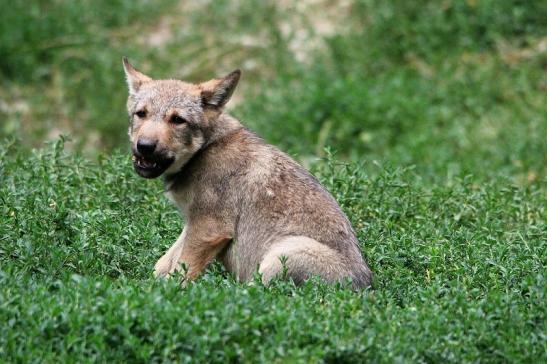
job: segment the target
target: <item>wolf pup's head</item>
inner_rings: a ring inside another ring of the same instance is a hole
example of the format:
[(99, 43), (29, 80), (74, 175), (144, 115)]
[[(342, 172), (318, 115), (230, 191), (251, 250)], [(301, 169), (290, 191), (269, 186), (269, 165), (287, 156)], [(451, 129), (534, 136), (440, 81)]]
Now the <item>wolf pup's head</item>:
[(239, 80), (241, 72), (237, 70), (220, 79), (215, 79), (199, 84), (192, 84), (177, 80), (154, 80), (138, 71), (124, 58), (123, 63), (129, 90), (127, 105), (130, 121), (129, 134), (135, 171), (141, 176), (147, 178), (156, 178), (164, 173), (171, 174), (178, 172), (190, 159), (198, 151), (205, 145), (214, 133), (218, 119), (223, 107), (229, 100)]

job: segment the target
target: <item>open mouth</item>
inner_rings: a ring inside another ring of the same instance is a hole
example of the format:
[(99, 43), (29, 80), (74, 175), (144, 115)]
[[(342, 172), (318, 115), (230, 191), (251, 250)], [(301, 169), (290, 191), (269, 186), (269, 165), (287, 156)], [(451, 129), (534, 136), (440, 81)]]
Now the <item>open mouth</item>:
[(132, 158), (134, 166), (135, 171), (142, 177), (147, 178), (154, 178), (159, 176), (170, 166), (173, 161), (173, 158), (144, 157), (137, 154), (133, 154)]

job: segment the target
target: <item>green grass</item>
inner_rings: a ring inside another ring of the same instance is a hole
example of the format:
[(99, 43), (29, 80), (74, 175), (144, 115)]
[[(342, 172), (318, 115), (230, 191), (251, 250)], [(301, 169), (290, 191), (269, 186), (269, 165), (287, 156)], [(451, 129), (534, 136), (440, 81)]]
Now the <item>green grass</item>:
[(181, 290), (176, 279), (158, 282), (150, 276), (154, 262), (178, 235), (181, 223), (175, 210), (162, 196), (160, 183), (141, 180), (132, 173), (128, 155), (115, 153), (94, 162), (63, 151), (62, 141), (26, 156), (14, 146), (2, 149), (0, 200), (2, 204), (0, 264), (0, 320), (3, 324), (0, 352), (8, 361), (77, 361), (83, 357), (101, 361), (253, 361), (258, 358), (267, 361), (363, 361), (484, 361), (537, 362), (545, 359), (545, 284), (544, 269), (546, 262), (545, 195), (539, 184), (521, 188), (502, 178), (481, 184), (474, 183), (473, 178), (455, 179), (446, 185), (424, 188), (414, 170), (376, 166), (377, 173), (372, 177), (358, 164), (340, 164), (331, 158), (317, 164), (316, 174), (336, 197), (352, 221), (375, 276), (374, 289), (361, 292), (311, 282), (300, 289), (282, 281), (267, 289), (256, 280), (252, 285), (237, 283), (216, 264), (195, 283)]
[[(545, 1), (455, 1), (354, 0), (347, 6), (334, 2), (290, 8), (259, 0), (217, 1), (207, 6), (165, 1), (12, 2), (0, 5), (0, 119), (0, 186), (0, 359), (7, 362), (451, 362), (547, 362), (545, 311), (547, 250), (545, 169), (547, 26)], [(183, 290), (176, 279), (157, 281), (152, 278), (153, 264), (179, 235), (183, 221), (164, 197), (161, 182), (141, 180), (133, 173), (126, 145), (125, 87), (120, 56), (128, 55), (143, 71), (157, 77), (179, 77), (197, 81), (242, 66), (244, 74), (232, 114), (308, 166), (337, 199), (352, 222), (375, 277), (372, 289), (359, 292), (314, 281), (297, 288), (289, 282), (277, 281), (270, 287), (236, 282), (219, 264), (213, 264), (201, 278)], [(333, 19), (334, 32), (322, 33), (315, 25), (318, 19)], [(43, 145), (43, 141), (68, 130), (73, 142), (61, 138)], [(303, 50), (304, 57), (295, 57), (295, 44)], [(160, 42), (149, 40), (169, 29)]]
[(468, 174), (489, 178), (501, 172), (516, 179), (525, 180), (529, 174), (540, 175), (544, 173), (547, 108), (545, 93), (547, 78), (544, 67), (547, 57), (543, 44), (547, 41), (547, 27), (541, 23), (538, 14), (547, 15), (545, 2), (531, 2), (525, 6), (517, 2), (479, 1), (473, 7), (462, 1), (435, 2), (403, 1), (357, 1), (349, 18), (353, 23), (350, 34), (328, 36), (325, 51), (314, 55), (313, 61), (296, 69), (280, 70), (275, 79), (263, 81), (262, 86), (265, 91), (247, 99), (237, 111), (271, 141), (305, 157), (321, 154), (325, 146), (335, 146), (341, 156), (355, 160), (372, 159), (407, 165), (414, 164), (422, 176), (435, 180), (456, 175), (462, 177)]

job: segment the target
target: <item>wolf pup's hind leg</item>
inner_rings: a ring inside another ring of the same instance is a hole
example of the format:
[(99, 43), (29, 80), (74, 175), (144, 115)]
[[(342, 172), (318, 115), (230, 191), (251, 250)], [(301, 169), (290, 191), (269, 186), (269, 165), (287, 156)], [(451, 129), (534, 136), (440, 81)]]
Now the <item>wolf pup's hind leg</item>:
[(281, 273), (285, 267), (287, 275), (297, 284), (300, 284), (311, 276), (315, 275), (319, 276), (328, 283), (341, 282), (351, 277), (354, 287), (364, 287), (370, 283), (370, 272), (360, 272), (359, 269), (352, 269), (353, 264), (342, 256), (335, 250), (308, 237), (302, 236), (290, 236), (284, 238), (276, 243), (267, 251), (262, 260), (259, 267), (259, 272), (262, 276), (262, 281), (266, 284), (273, 278)]

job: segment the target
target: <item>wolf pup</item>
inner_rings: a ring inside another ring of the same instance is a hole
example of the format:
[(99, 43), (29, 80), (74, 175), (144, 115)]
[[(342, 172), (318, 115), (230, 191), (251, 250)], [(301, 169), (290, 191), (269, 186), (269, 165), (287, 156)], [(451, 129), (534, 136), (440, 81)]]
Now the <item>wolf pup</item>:
[(315, 275), (330, 283), (350, 279), (354, 288), (370, 286), (372, 273), (363, 259), (354, 233), (349, 221), (329, 192), (307, 171), (288, 156), (247, 129), (236, 119), (223, 111), (239, 80), (241, 72), (237, 70), (224, 77), (197, 84), (192, 84), (177, 80), (154, 80), (138, 71), (124, 57), (123, 64), (129, 88), (127, 107), (130, 119), (129, 133), (135, 171), (144, 178), (154, 178), (163, 175), (166, 194), (176, 205), (187, 223), (177, 240), (155, 265), (155, 276), (166, 276), (185, 265), (185, 280), (193, 280), (216, 258), (241, 281), (249, 281), (257, 269), (265, 283), (283, 271), (298, 284)]

